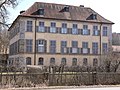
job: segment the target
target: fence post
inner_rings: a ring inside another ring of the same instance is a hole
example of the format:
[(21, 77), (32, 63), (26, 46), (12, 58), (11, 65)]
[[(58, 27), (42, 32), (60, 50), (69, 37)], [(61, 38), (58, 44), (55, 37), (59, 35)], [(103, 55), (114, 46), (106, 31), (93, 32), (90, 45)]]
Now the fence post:
[(95, 72), (92, 73), (93, 85), (94, 85), (98, 84), (96, 83), (97, 79), (97, 73)]

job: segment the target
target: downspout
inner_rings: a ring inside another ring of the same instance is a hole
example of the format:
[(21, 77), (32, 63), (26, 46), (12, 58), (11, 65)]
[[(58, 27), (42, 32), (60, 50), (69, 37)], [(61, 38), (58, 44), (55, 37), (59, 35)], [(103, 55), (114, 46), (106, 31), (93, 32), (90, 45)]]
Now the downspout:
[(37, 24), (36, 26), (37, 20), (37, 18), (35, 18), (35, 29), (34, 42), (34, 65), (36, 65), (36, 28)]
[(102, 50), (102, 21), (100, 24), (100, 64), (101, 66), (101, 62)]

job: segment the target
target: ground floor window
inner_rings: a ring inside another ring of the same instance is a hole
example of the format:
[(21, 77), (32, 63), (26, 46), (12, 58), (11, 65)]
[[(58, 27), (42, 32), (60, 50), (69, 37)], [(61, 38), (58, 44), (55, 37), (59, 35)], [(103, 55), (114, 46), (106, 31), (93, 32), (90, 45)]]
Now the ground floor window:
[(9, 58), (8, 65), (13, 65), (14, 58)]
[(43, 65), (44, 64), (44, 60), (41, 56), (38, 61), (38, 65)]
[(27, 57), (26, 60), (26, 65), (31, 65), (31, 57)]
[(62, 58), (61, 63), (62, 65), (66, 65), (66, 58)]
[(77, 64), (77, 58), (73, 58), (72, 61), (72, 66), (78, 65)]
[(93, 61), (93, 66), (98, 66), (98, 62), (97, 58), (94, 58)]
[(88, 62), (87, 58), (83, 58), (83, 66), (87, 66), (88, 64)]
[(55, 64), (55, 58), (50, 58), (50, 64)]

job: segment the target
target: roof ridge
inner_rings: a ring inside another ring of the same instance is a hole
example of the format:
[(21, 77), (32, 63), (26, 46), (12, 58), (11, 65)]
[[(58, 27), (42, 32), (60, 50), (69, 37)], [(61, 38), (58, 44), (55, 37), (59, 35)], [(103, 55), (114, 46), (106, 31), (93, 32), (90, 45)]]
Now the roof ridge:
[(73, 5), (63, 4), (53, 3), (41, 2), (36, 2), (34, 3), (39, 3), (43, 4), (41, 3), (45, 4), (49, 4), (58, 5), (67, 6), (71, 6), (74, 7), (72, 6), (76, 7), (80, 7), (78, 6)]

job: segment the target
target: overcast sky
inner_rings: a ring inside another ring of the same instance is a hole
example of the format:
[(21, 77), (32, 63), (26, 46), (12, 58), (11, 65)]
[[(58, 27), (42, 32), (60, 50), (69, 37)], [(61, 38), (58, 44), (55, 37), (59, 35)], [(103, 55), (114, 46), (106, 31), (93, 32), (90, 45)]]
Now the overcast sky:
[(18, 6), (14, 9), (9, 9), (10, 15), (10, 20), (8, 21), (12, 22), (14, 21), (17, 16), (18, 16), (20, 11), (22, 10), (26, 10), (27, 9), (33, 4), (35, 3), (33, 2), (40, 2), (55, 3), (61, 4), (74, 5), (76, 6), (83, 5), (86, 7), (90, 7), (91, 8), (98, 13), (107, 19), (115, 23), (113, 26), (112, 31), (113, 32), (115, 32), (120, 33), (120, 9), (119, 11), (120, 7), (120, 0), (19, 0), (19, 2)]

